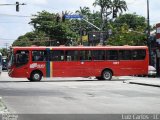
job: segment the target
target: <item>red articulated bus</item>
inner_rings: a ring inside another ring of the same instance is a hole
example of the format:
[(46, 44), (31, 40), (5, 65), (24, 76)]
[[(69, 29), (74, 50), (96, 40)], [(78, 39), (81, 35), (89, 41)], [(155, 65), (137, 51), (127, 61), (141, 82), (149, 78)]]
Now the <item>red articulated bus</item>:
[(45, 47), (39, 46), (41, 47), (14, 47), (11, 49), (11, 53), (9, 62), (8, 67), (8, 73), (10, 77), (23, 78), (27, 78), (31, 81), (40, 81), (44, 77), (85, 77), (94, 76), (98, 79), (103, 80), (111, 80), (112, 76), (116, 76), (139, 75), (148, 75), (148, 69), (149, 57), (148, 48), (145, 46), (90, 46), (86, 47), (82, 46), (68, 47), (64, 46), (56, 47)]

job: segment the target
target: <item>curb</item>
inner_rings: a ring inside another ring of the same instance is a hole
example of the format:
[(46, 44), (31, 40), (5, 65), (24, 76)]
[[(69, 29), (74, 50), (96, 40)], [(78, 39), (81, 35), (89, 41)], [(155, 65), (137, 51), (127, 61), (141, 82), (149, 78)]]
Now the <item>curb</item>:
[(160, 87), (160, 85), (156, 85), (144, 83), (140, 83), (134, 82), (129, 82), (130, 84), (134, 84), (147, 86), (158, 87)]

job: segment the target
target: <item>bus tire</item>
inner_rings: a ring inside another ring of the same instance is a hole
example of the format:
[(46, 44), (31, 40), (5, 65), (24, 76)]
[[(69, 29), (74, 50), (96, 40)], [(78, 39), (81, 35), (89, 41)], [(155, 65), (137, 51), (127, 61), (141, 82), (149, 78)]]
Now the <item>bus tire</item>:
[(36, 71), (32, 73), (30, 79), (30, 81), (40, 81), (42, 78), (42, 74), (38, 71)]
[(107, 69), (103, 71), (102, 74), (102, 79), (105, 80), (111, 80), (112, 78), (113, 73), (111, 72), (113, 71)]

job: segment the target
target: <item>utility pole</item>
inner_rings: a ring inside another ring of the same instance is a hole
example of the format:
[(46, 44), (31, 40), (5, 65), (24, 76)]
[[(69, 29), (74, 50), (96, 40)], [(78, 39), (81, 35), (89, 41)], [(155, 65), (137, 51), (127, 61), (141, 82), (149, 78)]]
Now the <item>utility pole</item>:
[(8, 47), (8, 43), (5, 43), (6, 49), (7, 51)]
[(6, 56), (8, 56), (8, 46), (9, 44), (8, 43), (4, 43), (6, 47)]
[(150, 22), (149, 9), (149, 0), (147, 0), (147, 41), (149, 52), (149, 65), (152, 65), (151, 56), (151, 49), (150, 36)]

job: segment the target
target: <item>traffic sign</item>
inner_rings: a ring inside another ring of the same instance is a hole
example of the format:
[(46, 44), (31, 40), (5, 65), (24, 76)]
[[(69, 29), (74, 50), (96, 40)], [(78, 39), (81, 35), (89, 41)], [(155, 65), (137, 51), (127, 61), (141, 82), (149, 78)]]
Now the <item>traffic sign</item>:
[(68, 19), (72, 19), (75, 18), (73, 19), (82, 18), (84, 17), (81, 15), (65, 15), (65, 18)]

